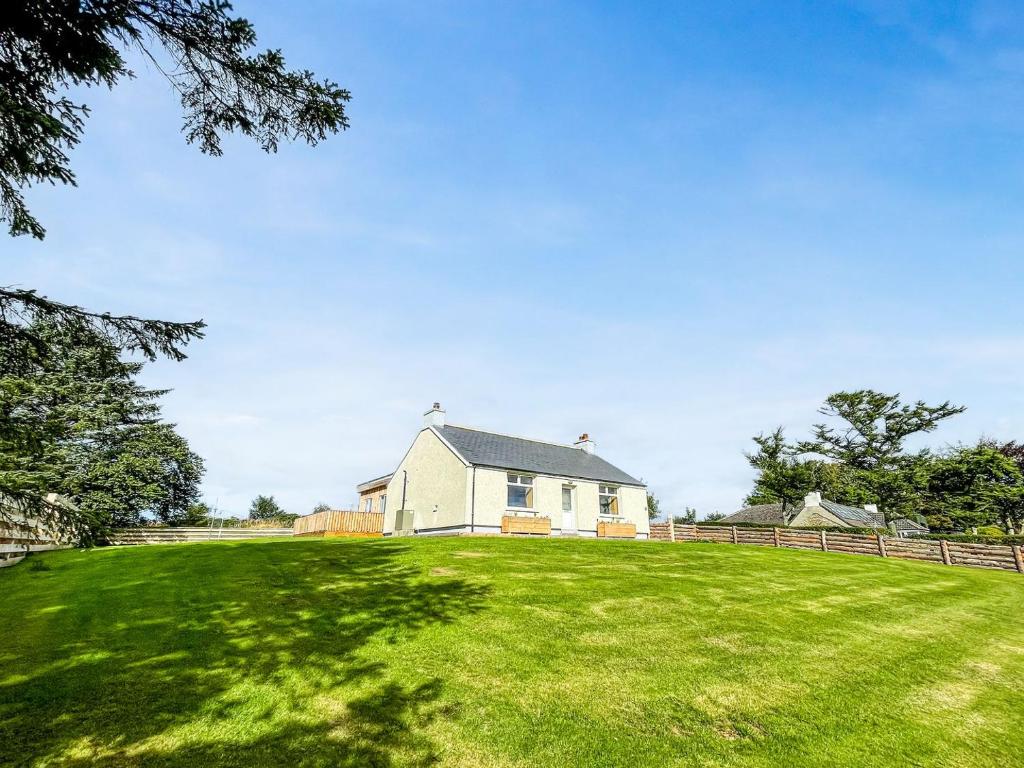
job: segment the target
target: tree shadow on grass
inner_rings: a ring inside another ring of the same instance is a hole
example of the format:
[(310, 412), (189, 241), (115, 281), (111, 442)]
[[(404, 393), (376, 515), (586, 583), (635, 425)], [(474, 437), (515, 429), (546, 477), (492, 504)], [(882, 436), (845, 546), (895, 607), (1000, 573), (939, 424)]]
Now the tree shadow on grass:
[(381, 650), (431, 625), (451, 623), (485, 608), (489, 587), (459, 579), (435, 577), (401, 559), (408, 547), (394, 542), (294, 542), (184, 545), (118, 553), (114, 568), (100, 557), (88, 565), (100, 580), (75, 593), (75, 605), (47, 604), (46, 584), (69, 575), (61, 560), (51, 571), (37, 573), (41, 599), (20, 617), (25, 633), (37, 632), (50, 650), (29, 656), (23, 666), (0, 672), (0, 763), (29, 764), (42, 761), (70, 765), (428, 765), (438, 758), (424, 728), (437, 716), (458, 717), (457, 704), (443, 701), (443, 681), (438, 678), (400, 679), (392, 673)]

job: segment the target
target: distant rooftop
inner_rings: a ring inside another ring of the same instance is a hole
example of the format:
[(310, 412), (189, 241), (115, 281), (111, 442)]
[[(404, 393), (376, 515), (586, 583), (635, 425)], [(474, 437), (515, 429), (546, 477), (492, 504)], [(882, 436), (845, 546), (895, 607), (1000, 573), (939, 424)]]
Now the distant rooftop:
[[(721, 522), (740, 523), (760, 523), (779, 526), (785, 526), (786, 522), (784, 518), (783, 507), (781, 503), (773, 503), (749, 506), (723, 518)], [(791, 517), (799, 509), (791, 505), (787, 509)]]

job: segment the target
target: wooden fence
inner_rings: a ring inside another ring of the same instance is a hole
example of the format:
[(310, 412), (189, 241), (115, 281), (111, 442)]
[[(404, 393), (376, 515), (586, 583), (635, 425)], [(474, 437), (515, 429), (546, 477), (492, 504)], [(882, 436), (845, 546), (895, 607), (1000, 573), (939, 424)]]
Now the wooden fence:
[(899, 538), (880, 535), (782, 528), (752, 528), (732, 526), (703, 526), (665, 523), (650, 524), (650, 540), (675, 542), (698, 541), (769, 546), (896, 558), (956, 565), (1014, 571), (1024, 574), (1024, 548), (1018, 545), (979, 544), (927, 539)]
[(383, 536), (384, 513), (374, 513), (344, 510), (328, 510), (297, 518), (294, 523), (294, 535), (299, 536), (341, 536), (374, 537)]
[(35, 518), (29, 517), (18, 512), (7, 510), (0, 522), (0, 568), (14, 565), (23, 561), (27, 553), (73, 547), (73, 536), (66, 536), (55, 533), (51, 526)]
[(231, 541), (289, 536), (293, 535), (292, 528), (224, 528), (208, 527), (146, 527), (114, 530), (107, 537), (108, 543), (115, 545), (130, 545), (197, 542), (216, 540)]

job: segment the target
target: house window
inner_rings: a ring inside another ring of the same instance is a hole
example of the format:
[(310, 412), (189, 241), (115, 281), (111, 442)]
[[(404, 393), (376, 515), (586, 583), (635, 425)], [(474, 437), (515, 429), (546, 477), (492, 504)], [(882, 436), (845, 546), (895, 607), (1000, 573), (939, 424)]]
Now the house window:
[(369, 496), (365, 498), (364, 505), (364, 512), (368, 513), (372, 511), (372, 497)]
[(618, 516), (619, 512), (618, 499), (618, 488), (615, 486), (599, 485), (599, 496), (600, 514), (608, 516)]
[(572, 488), (569, 486), (562, 486), (562, 512), (572, 512)]
[(525, 475), (515, 474), (510, 473), (507, 475), (508, 481), (507, 503), (509, 508), (533, 509), (533, 477)]
[(379, 497), (378, 511), (382, 514), (386, 512), (386, 502), (387, 498), (386, 494), (381, 494)]

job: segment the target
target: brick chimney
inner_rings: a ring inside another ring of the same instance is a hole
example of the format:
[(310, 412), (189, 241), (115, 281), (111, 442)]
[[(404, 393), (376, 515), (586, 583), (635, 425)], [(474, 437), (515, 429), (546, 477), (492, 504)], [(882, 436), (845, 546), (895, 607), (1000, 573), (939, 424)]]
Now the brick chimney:
[(446, 418), (446, 412), (441, 407), (440, 402), (434, 402), (432, 408), (424, 414), (424, 426), (442, 428), (445, 426)]
[(583, 433), (573, 445), (589, 454), (595, 454), (596, 450), (596, 443), (592, 441), (587, 433)]

